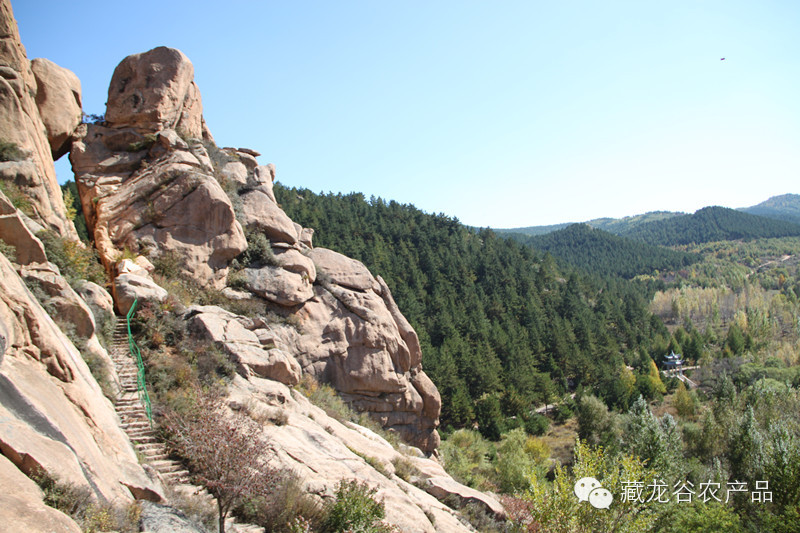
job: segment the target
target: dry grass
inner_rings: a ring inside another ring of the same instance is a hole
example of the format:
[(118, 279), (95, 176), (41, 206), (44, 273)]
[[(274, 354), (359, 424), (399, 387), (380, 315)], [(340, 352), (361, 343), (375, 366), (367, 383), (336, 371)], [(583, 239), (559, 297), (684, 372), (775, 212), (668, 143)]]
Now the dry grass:
[(546, 434), (540, 438), (551, 448), (551, 458), (558, 461), (562, 464), (570, 464), (573, 460), (573, 452), (578, 435), (577, 431), (578, 427), (577, 419), (574, 417), (569, 419), (564, 424), (551, 424), (550, 428)]

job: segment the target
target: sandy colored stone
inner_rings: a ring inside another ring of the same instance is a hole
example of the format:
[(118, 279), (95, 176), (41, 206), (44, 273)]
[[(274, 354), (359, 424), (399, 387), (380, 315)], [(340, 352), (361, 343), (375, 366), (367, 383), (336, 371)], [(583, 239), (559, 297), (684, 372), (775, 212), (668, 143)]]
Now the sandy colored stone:
[[(343, 423), (329, 416), (321, 409), (313, 405), (300, 393), (276, 382), (252, 376), (247, 379), (237, 377), (230, 388), (230, 404), (251, 413), (269, 413), (271, 408), (279, 410), (287, 421), (282, 425), (264, 424), (264, 430), (276, 453), (271, 462), (277, 467), (295, 472), (305, 490), (322, 501), (332, 497), (337, 484), (342, 480), (359, 480), (378, 490), (376, 496), (384, 501), (387, 522), (398, 527), (400, 531), (427, 532), (466, 532), (472, 530), (458, 519), (457, 513), (424, 490), (397, 477), (394, 464), (399, 461), (410, 462), (419, 469), (419, 477), (413, 480), (423, 486), (427, 477), (446, 475), (435, 460), (405, 455), (397, 451), (381, 437), (368, 429), (352, 423)], [(468, 489), (454, 482), (452, 489), (459, 491)], [(373, 465), (378, 465), (382, 468), (380, 473)]]
[(163, 301), (168, 295), (167, 291), (148, 278), (136, 274), (126, 273), (116, 277), (114, 281), (114, 296), (118, 312), (122, 315), (126, 315), (135, 301), (140, 305), (147, 301)]
[(13, 530), (28, 533), (81, 533), (81, 529), (77, 523), (65, 514), (49, 506), (44, 503), (44, 495), (41, 490), (36, 484), (4, 457), (0, 455), (0, 478), (3, 482), (4, 487), (13, 487), (13, 490), (0, 490), (0, 524), (7, 526), (13, 525)]
[(192, 328), (206, 338), (214, 342), (224, 350), (237, 365), (240, 374), (246, 377), (252, 375), (275, 380), (288, 385), (295, 385), (300, 381), (301, 369), (296, 360), (275, 347), (266, 345), (259, 337), (255, 330), (260, 324), (234, 314), (215, 306), (193, 306), (187, 310), (185, 317), (191, 321)]
[(113, 315), (113, 298), (104, 288), (92, 282), (84, 281), (76, 289), (76, 291), (90, 307), (95, 315), (100, 311)]
[[(35, 100), (37, 93), (37, 84), (24, 48), (20, 40), (17, 26), (9, 0), (3, 0), (0, 4), (0, 79), (0, 139), (15, 144), (23, 153), (29, 164), (25, 171), (10, 178), (5, 169), (0, 174), (0, 180), (12, 179), (31, 199), (32, 218), (45, 227), (52, 229), (67, 238), (77, 240), (77, 233), (71, 221), (67, 219), (65, 206), (53, 163), (51, 148), (47, 138), (46, 129)], [(16, 162), (2, 162), (0, 167), (6, 167)]]
[(40, 116), (47, 132), (47, 137), (51, 148), (53, 160), (58, 159), (69, 151), (72, 135), (82, 119), (81, 84), (77, 76), (72, 72), (44, 58), (36, 58), (31, 61), (31, 68), (37, 83), (36, 102)]
[(328, 282), (323, 286), (314, 286), (314, 296), (296, 312), (300, 323), (299, 332), (286, 329), (277, 330), (278, 347), (297, 359), (303, 371), (323, 382), (331, 383), (351, 405), (370, 414), (384, 425), (397, 431), (409, 442), (427, 452), (435, 450), (439, 443), (437, 428), (441, 401), (435, 388), (422, 372), (420, 363), (410, 368), (411, 351), (383, 297), (372, 290), (352, 290)]
[(316, 270), (313, 261), (308, 257), (296, 249), (292, 248), (273, 248), (273, 258), (276, 265), (290, 272), (298, 274), (307, 278), (312, 284), (316, 279)]
[(303, 228), (299, 236), (299, 242), (303, 245), (309, 248), (313, 247), (312, 240), (313, 242), (314, 229), (310, 228)]
[(253, 293), (279, 305), (291, 307), (308, 301), (314, 294), (311, 280), (306, 276), (289, 271), (277, 266), (268, 265), (258, 268), (247, 268), (242, 271), (247, 289)]
[(162, 46), (143, 53), (130, 55), (121, 61), (114, 71), (109, 88), (105, 119), (113, 127), (132, 127), (142, 131), (157, 132), (168, 128), (181, 132), (188, 137), (203, 138), (202, 107), (200, 93), (193, 80), (194, 70), (192, 64), (186, 56), (178, 50)]
[(261, 231), (273, 242), (282, 242), (292, 244), (297, 242), (298, 236), (294, 223), (275, 202), (274, 197), (260, 187), (242, 194), (242, 223), (246, 228)]
[(308, 256), (315, 264), (319, 273), (335, 284), (346, 288), (364, 291), (379, 287), (377, 282), (370, 272), (361, 262), (334, 251), (323, 248), (315, 248), (308, 252)]
[(47, 261), (46, 255), (43, 244), (26, 225), (20, 213), (0, 190), (0, 240), (14, 247), (14, 262), (18, 264), (42, 263)]
[(164, 492), (157, 483), (149, 479), (139, 464), (130, 442), (119, 426), (119, 420), (110, 401), (105, 398), (80, 353), (34, 298), (6, 259), (0, 255), (0, 320), (8, 328), (8, 348), (0, 361), (0, 417), (5, 421), (0, 427), (0, 440), (4, 455), (26, 472), (35, 467), (42, 467), (51, 475), (88, 487), (97, 497), (123, 503), (133, 500), (130, 486), (160, 494)]
[(222, 168), (221, 173), (225, 180), (236, 184), (239, 186), (245, 186), (248, 181), (248, 175), (247, 168), (240, 162), (234, 162), (227, 162)]

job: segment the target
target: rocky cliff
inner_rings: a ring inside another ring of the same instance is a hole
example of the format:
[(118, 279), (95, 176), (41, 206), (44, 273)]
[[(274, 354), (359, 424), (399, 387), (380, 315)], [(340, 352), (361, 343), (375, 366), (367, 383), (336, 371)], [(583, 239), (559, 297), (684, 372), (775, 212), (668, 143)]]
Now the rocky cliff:
[[(237, 314), (219, 305), (193, 305), (174, 314), (192, 336), (217, 347), (236, 367), (236, 376), (226, 385), (228, 409), (246, 411), (262, 422), (266, 449), (277, 469), (296, 473), (304, 490), (321, 502), (331, 498), (337, 480), (365, 480), (386, 503), (387, 521), (406, 531), (470, 531), (450, 505), (476, 503), (494, 516), (504, 512), (494, 499), (457, 484), (431, 457), (440, 443), (437, 430), (441, 401), (435, 386), (422, 370), (422, 355), (416, 333), (396, 305), (385, 282), (359, 262), (330, 250), (313, 247), (313, 230), (296, 225), (277, 204), (272, 189), (276, 167), (259, 164), (257, 151), (217, 147), (203, 118), (200, 92), (193, 80), (193, 65), (180, 51), (163, 47), (124, 58), (112, 76), (105, 119), (94, 124), (80, 124), (80, 84), (74, 75), (45, 60), (27, 61), (8, 1), (0, 0), (0, 140), (18, 149), (21, 161), (0, 162), (2, 177), (17, 187), (4, 189), (29, 200), (28, 213), (0, 190), (0, 430), (0, 479), (21, 489), (0, 494), (0, 516), (11, 523), (25, 524), (25, 531), (79, 531), (79, 526), (69, 517), (45, 505), (43, 493), (31, 480), (44, 474), (85, 490), (93, 500), (119, 506), (143, 499), (163, 503), (170, 495), (156, 469), (141, 465), (141, 448), (135, 448), (111, 400), (120, 397), (121, 387), (116, 368), (98, 337), (100, 324), (115, 312), (126, 313), (133, 302), (174, 298), (152, 265), (171, 261), (181, 278), (218, 292), (229, 302), (245, 302), (258, 312)], [(87, 224), (109, 279), (110, 296), (102, 286), (63, 277), (35, 232), (49, 227), (68, 240), (76, 237), (67, 215), (51, 161), (69, 151)], [(333, 386), (352, 407), (365, 412), (411, 445), (398, 449), (364, 427), (332, 418), (294, 387), (306, 376)], [(396, 465), (412, 463), (414, 475), (399, 475)], [(101, 390), (97, 376), (106, 375)]]
[(68, 152), (71, 135), (81, 120), (81, 101), (80, 82), (74, 74), (46, 60), (40, 59), (29, 61), (20, 39), (10, 2), (2, 0), (0, 4), (0, 139), (3, 143), (0, 161), (0, 186), (18, 188), (27, 199), (25, 213), (43, 227), (52, 229), (65, 236), (77, 240), (77, 234), (72, 221), (68, 218), (53, 164), (53, 158)]

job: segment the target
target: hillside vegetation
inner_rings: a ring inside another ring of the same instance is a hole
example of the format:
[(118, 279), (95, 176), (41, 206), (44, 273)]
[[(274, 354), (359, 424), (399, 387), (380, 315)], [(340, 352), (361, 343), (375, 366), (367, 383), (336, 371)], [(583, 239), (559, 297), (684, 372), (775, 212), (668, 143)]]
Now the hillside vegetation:
[(773, 238), (791, 236), (800, 236), (800, 225), (753, 215), (727, 208), (715, 206), (704, 208), (691, 215), (676, 217), (665, 220), (645, 223), (624, 233), (628, 237), (641, 240), (650, 244), (667, 246), (682, 245), (742, 239)]
[(565, 229), (544, 235), (527, 238), (521, 241), (537, 250), (549, 253), (577, 267), (596, 274), (620, 276), (628, 279), (643, 274), (649, 274), (657, 270), (678, 270), (701, 260), (701, 255), (672, 250), (617, 236), (602, 230), (593, 228), (586, 224), (575, 224)]

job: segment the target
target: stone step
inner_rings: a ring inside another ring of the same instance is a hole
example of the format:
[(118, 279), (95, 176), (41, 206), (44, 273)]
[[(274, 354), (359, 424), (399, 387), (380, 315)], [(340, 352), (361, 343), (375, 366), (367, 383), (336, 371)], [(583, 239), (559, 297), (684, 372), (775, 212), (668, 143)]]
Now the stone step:
[(154, 436), (151, 435), (147, 436), (129, 436), (130, 440), (135, 443), (141, 443), (145, 444), (154, 443), (158, 443), (158, 440)]
[(159, 442), (158, 443), (148, 444), (144, 444), (137, 446), (137, 449), (144, 453), (153, 451), (159, 453), (166, 453), (166, 447), (163, 443)]
[(129, 438), (133, 439), (141, 437), (150, 437), (155, 436), (155, 431), (147, 427), (142, 428), (132, 428), (126, 431), (126, 433), (129, 437)]
[(130, 429), (134, 429), (138, 427), (151, 427), (150, 421), (144, 412), (136, 413), (137, 414), (121, 416), (122, 426), (126, 431)]
[(117, 398), (115, 405), (118, 406), (126, 406), (140, 401), (138, 394), (131, 394), (127, 395), (123, 395)]
[(148, 431), (152, 430), (149, 420), (145, 419), (134, 419), (128, 422), (123, 422), (122, 427), (128, 434), (132, 433), (130, 432), (147, 430)]
[(135, 411), (144, 411), (144, 407), (138, 397), (135, 401), (121, 405), (117, 405), (116, 409), (118, 413), (132, 412)]
[(164, 474), (181, 471), (185, 469), (182, 464), (176, 461), (166, 460), (156, 461), (150, 462), (150, 465), (154, 467), (159, 473)]
[(172, 472), (162, 474), (162, 478), (169, 483), (174, 484), (189, 484), (190, 480), (190, 475), (188, 471), (184, 470), (180, 471)]
[(146, 412), (143, 406), (139, 405), (135, 405), (133, 406), (127, 407), (117, 410), (117, 412), (121, 418), (130, 417), (135, 418), (146, 417)]

